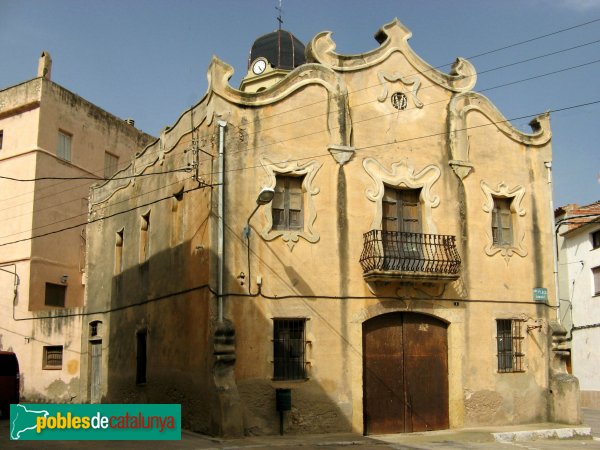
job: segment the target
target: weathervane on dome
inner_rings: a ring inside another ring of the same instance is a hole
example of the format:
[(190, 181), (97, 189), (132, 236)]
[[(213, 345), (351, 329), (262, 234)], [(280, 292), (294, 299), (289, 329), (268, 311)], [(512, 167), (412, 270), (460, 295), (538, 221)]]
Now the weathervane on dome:
[(282, 16), (282, 0), (279, 0), (278, 2), (278, 6), (275, 7), (275, 8), (279, 13), (277, 17), (277, 21), (279, 22), (279, 30), (281, 30), (283, 21)]

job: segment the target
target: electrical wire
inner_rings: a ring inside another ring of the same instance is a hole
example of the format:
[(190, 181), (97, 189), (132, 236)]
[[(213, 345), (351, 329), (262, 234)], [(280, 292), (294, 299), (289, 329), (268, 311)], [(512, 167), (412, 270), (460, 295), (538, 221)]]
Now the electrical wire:
[[(594, 44), (600, 43), (600, 39), (572, 47), (510, 63), (499, 66), (479, 72), (472, 76), (477, 76), (513, 66), (555, 55)], [(598, 59), (590, 62), (575, 66), (568, 67), (544, 74), (499, 85), (479, 90), (476, 92), (484, 92), (522, 82), (544, 77), (593, 64), (599, 62)], [(302, 119), (284, 123), (280, 123), (270, 128), (261, 127), (259, 130), (247, 134), (249, 136), (296, 123), (329, 115), (341, 111), (337, 110), (302, 118)], [(311, 104), (298, 107), (260, 119), (261, 121), (265, 121), (274, 116), (286, 113), (295, 112), (302, 108), (330, 101), (328, 100), (321, 100)], [(382, 84), (376, 84), (344, 94), (333, 95), (334, 98), (347, 97), (356, 92), (372, 88), (380, 88)], [(380, 100), (375, 99), (352, 105), (352, 109), (377, 102)], [(420, 93), (428, 89), (438, 87), (433, 84), (432, 85), (421, 87), (419, 91)], [(443, 102), (447, 102), (446, 98), (439, 101), (427, 103), (422, 106), (426, 106)], [(245, 127), (257, 121), (244, 123)], [(420, 74), (406, 75), (408, 77)]]
[[(473, 60), (483, 56), (495, 53), (504, 50), (515, 47), (569, 31), (575, 29), (599, 22), (600, 18), (579, 24), (542, 35), (531, 38), (511, 44), (470, 56), (466, 57), (467, 60)], [(300, 107), (263, 117), (260, 119), (256, 119), (263, 121), (297, 109), (299, 109), (315, 105), (326, 101), (328, 100), (321, 100), (310, 104), (304, 105)], [(415, 72), (405, 76), (408, 77), (418, 75), (445, 67), (452, 66), (454, 62), (444, 64), (432, 67), (432, 68), (422, 72)], [(379, 86), (379, 84), (359, 88), (346, 94), (341, 95), (346, 95), (351, 94)], [(580, 47), (578, 46), (566, 50), (556, 51), (558, 53)], [(583, 44), (583, 46), (595, 43), (595, 41), (587, 44)], [(248, 125), (257, 121), (249, 121)], [(503, 69), (503, 66), (498, 67)], [(537, 57), (532, 59), (538, 59)]]
[[(56, 208), (65, 206), (82, 200), (81, 196), (76, 196), (59, 203), (49, 203), (44, 206), (35, 208), (31, 211), (27, 210), (23, 213), (10, 216), (6, 215), (0, 220), (0, 223), (9, 221), (20, 217), (39, 214), (41, 212), (47, 210), (56, 210)], [(63, 199), (65, 193), (70, 192), (76, 189), (84, 189), (89, 190), (90, 186), (88, 182), (71, 188), (55, 193), (50, 193), (50, 195), (36, 197), (35, 201), (40, 202), (41, 199), (50, 197), (54, 197), (57, 199)], [(10, 207), (4, 209), (16, 209), (32, 202), (26, 202), (17, 204), (12, 203)], [(178, 169), (173, 171), (173, 173), (186, 171), (186, 169)], [(87, 191), (86, 194), (85, 200), (87, 200)]]
[[(600, 59), (578, 65), (522, 79), (483, 89), (477, 92), (484, 92), (516, 84), (541, 78), (571, 70), (576, 69), (594, 64), (600, 63)], [(237, 153), (246, 152), (249, 150), (255, 150), (266, 147), (270, 147), (275, 145), (329, 131), (333, 129), (338, 129), (339, 125), (334, 127), (330, 127), (309, 133), (274, 142), (270, 142), (252, 147), (246, 147), (240, 150), (227, 153), (230, 155)], [(397, 115), (398, 111), (391, 112), (374, 116), (359, 120), (352, 121), (352, 125), (354, 125), (392, 115)], [(535, 115), (527, 115), (519, 117), (505, 120), (498, 123), (513, 121), (531, 117)], [(432, 102), (424, 105), (424, 107), (435, 104), (448, 102), (447, 98), (438, 101)], [(287, 123), (280, 126), (286, 126), (295, 123), (303, 122), (307, 118), (303, 118), (296, 121)], [(597, 101), (580, 104), (586, 106), (597, 103)], [(561, 112), (564, 108), (547, 111), (550, 112)], [(331, 111), (327, 114), (332, 114), (341, 111)], [(261, 132), (271, 129), (265, 129), (261, 128)], [(272, 129), (279, 128), (279, 126), (270, 128)], [(318, 117), (317, 115), (310, 118)]]
[[(530, 58), (520, 61), (500, 66), (479, 73), (480, 74), (520, 64), (549, 56), (554, 55), (600, 42), (600, 39), (564, 49)], [(599, 62), (600, 60), (598, 60), (570, 67), (556, 71), (531, 77), (484, 89), (478, 92), (483, 92), (507, 86), (525, 81), (529, 81), (534, 79), (543, 77), (573, 69), (582, 67)], [(43, 177), (24, 180), (8, 177), (0, 177), (1, 178), (17, 181), (34, 181), (55, 179), (58, 180), (74, 180), (81, 179), (104, 180), (107, 178), (77, 177)], [(318, 117), (323, 115), (318, 115), (303, 119), (299, 121), (290, 122), (285, 124), (281, 124), (275, 127), (260, 130), (263, 132), (275, 128), (291, 124), (300, 122), (300, 121)], [(595, 22), (597, 20), (569, 28), (567, 30)], [(355, 107), (374, 102), (374, 100), (357, 105), (352, 105)], [(142, 174), (136, 176), (145, 176), (157, 174), (157, 172), (152, 174)], [(497, 50), (493, 50), (484, 54), (492, 53)], [(550, 35), (555, 34), (563, 31), (557, 31), (559, 32), (551, 33)], [(130, 178), (128, 177), (124, 177), (122, 178), (114, 178), (117, 179)], [(265, 120), (271, 116), (260, 119)], [(534, 38), (532, 39), (535, 40), (542, 37)], [(433, 102), (427, 105), (433, 104), (438, 102)], [(149, 145), (145, 150), (146, 150), (151, 146)], [(374, 85), (373, 87), (380, 86), (378, 85)], [(288, 112), (295, 111), (293, 110), (289, 110)], [(193, 133), (192, 129), (189, 133)], [(182, 136), (178, 142), (184, 137)], [(445, 98), (442, 102), (447, 100)], [(158, 147), (156, 151), (160, 150)], [(367, 89), (368, 88), (360, 88), (362, 89)], [(428, 88), (427, 86), (422, 89)], [(523, 42), (529, 42), (529, 40)]]
[[(448, 135), (449, 131), (440, 132), (403, 139), (397, 140), (390, 142), (380, 143), (359, 147), (354, 147), (355, 151), (359, 151), (378, 147), (391, 146), (416, 140), (432, 138)], [(524, 115), (479, 125), (469, 126), (453, 130), (453, 132), (472, 130), (514, 121), (538, 116), (543, 113), (539, 112), (537, 113)], [(589, 102), (549, 110), (545, 113), (557, 113), (598, 104), (600, 104), (600, 99)], [(299, 158), (285, 159), (285, 162), (299, 162), (316, 158), (325, 157), (330, 157), (330, 152)], [(262, 168), (261, 163), (256, 165), (246, 166), (238, 168), (229, 169), (225, 172), (243, 171), (251, 169)], [(316, 133), (291, 138), (274, 143), (265, 144), (264, 146), (269, 146), (311, 135)], [(382, 117), (382, 116), (369, 118), (359, 121), (354, 122), (356, 123), (363, 122)], [(219, 174), (216, 172), (203, 172), (202, 176), (214, 175)], [(237, 152), (231, 152), (227, 155), (230, 155)], [(325, 132), (329, 130), (323, 130), (319, 132)]]
[[(0, 199), (0, 203), (4, 201), (9, 201), (10, 206), (0, 208), (0, 212), (8, 209), (12, 209), (16, 206), (21, 206), (33, 203), (34, 200), (24, 202), (17, 204), (11, 203), (17, 198), (23, 196), (32, 196), (35, 192), (35, 201), (39, 202), (41, 200), (50, 197), (54, 197), (58, 194), (62, 194), (79, 189), (85, 188), (89, 188), (90, 183), (88, 182), (72, 185), (66, 189), (61, 190), (57, 193), (55, 189), (64, 184), (69, 180), (64, 180), (59, 182), (40, 187), (36, 186), (33, 190), (25, 192), (2, 199)], [(177, 153), (173, 153), (166, 156), (165, 158), (174, 159), (180, 156), (184, 156)], [(99, 176), (95, 181), (101, 181), (104, 179)], [(45, 191), (49, 191), (50, 192), (46, 195), (41, 194)], [(37, 212), (39, 209), (34, 209), (33, 212)], [(41, 208), (40, 210), (42, 210), (46, 208)]]
[(137, 178), (159, 175), (174, 173), (179, 172), (191, 172), (191, 168), (187, 167), (188, 168), (175, 169), (167, 171), (147, 173), (137, 174), (127, 176), (123, 177), (103, 178), (93, 177), (43, 177), (24, 179), (10, 177), (4, 176), (0, 176), (0, 180), (1, 179), (20, 182), (35, 182), (45, 180), (89, 180), (100, 181), (127, 180)]
[[(75, 225), (66, 227), (37, 235), (4, 243), (0, 243), (0, 247), (27, 241), (56, 234), (65, 231), (80, 227), (106, 219), (120, 215), (164, 201), (173, 198), (173, 194), (168, 196), (160, 198), (131, 208), (94, 219), (90, 219), (85, 222), (79, 223)], [(196, 190), (214, 186), (216, 185), (201, 184), (198, 186), (188, 190), (184, 190), (183, 193), (191, 192)], [(69, 220), (73, 220), (81, 215), (67, 219)], [(45, 226), (56, 224), (57, 223), (53, 223)], [(16, 233), (17, 235), (24, 232)], [(129, 201), (130, 197), (126, 200)]]
[[(368, 146), (358, 147), (354, 150), (359, 151), (378, 147), (394, 145), (401, 143), (422, 139), (444, 136), (448, 134), (448, 130), (443, 132), (429, 134), (386, 143), (374, 144)], [(472, 126), (454, 130), (453, 132), (471, 130), (481, 128), (539, 115), (539, 113), (536, 113), (484, 124)], [(550, 110), (549, 113), (556, 113), (592, 105), (600, 103), (600, 99), (594, 101)], [(300, 158), (292, 159), (286, 159), (286, 162), (298, 162), (311, 159), (330, 156), (329, 152)], [(258, 163), (257, 165), (247, 166), (225, 170), (225, 173), (235, 172), (263, 167)], [(0, 247), (29, 240), (47, 235), (35, 236), (0, 244)], [(202, 178), (209, 178), (220, 173), (212, 170), (211, 172), (200, 173)], [(85, 225), (85, 223), (79, 225), (58, 230), (51, 232), (52, 234)], [(82, 215), (82, 214), (75, 217), (55, 222), (51, 224), (44, 225), (44, 227), (71, 220)], [(131, 197), (110, 205), (112, 206), (121, 203), (130, 201)], [(22, 231), (11, 235), (1, 236), (0, 238), (9, 237), (18, 234), (25, 233), (26, 231)], [(137, 197), (148, 194), (145, 192), (138, 195)], [(177, 180), (174, 184), (178, 183), (182, 180)], [(38, 228), (27, 230), (32, 231)], [(205, 185), (209, 187), (215, 185)]]

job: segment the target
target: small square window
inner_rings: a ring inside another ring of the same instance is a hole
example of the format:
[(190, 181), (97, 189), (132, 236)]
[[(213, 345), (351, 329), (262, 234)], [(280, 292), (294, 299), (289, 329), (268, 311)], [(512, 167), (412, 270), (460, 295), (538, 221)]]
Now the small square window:
[(65, 307), (66, 289), (66, 285), (59, 285), (50, 283), (46, 283), (45, 288), (45, 305), (50, 306)]
[(591, 233), (592, 247), (594, 249), (600, 248), (600, 230), (594, 231), (596, 232)]
[(521, 327), (522, 321), (510, 319), (499, 319), (497, 322), (497, 348), (498, 372), (502, 373), (513, 372), (523, 372), (523, 361), (524, 355), (522, 352), (522, 345), (523, 337), (521, 333)]
[(118, 164), (119, 160), (118, 156), (112, 154), (108, 152), (105, 152), (104, 165), (104, 178), (111, 178), (118, 170)]
[(592, 268), (593, 284), (594, 296), (600, 296), (600, 266)]
[(63, 353), (63, 346), (44, 346), (43, 351), (43, 365), (42, 369), (47, 370), (57, 370), (62, 369)]
[(71, 141), (72, 137), (71, 135), (61, 131), (59, 131), (58, 136), (58, 141), (57, 156), (61, 159), (67, 161), (71, 161)]
[(100, 336), (101, 332), (101, 328), (102, 322), (100, 321), (94, 321), (89, 324), (89, 337), (96, 337)]

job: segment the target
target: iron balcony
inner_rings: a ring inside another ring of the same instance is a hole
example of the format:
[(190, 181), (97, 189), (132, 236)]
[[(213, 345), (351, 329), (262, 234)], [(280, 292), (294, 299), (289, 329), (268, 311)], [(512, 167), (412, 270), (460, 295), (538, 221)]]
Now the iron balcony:
[(376, 230), (372, 230), (364, 234), (364, 245), (360, 260), (363, 270), (363, 276), (366, 281), (394, 281), (433, 282), (443, 283), (458, 279), (461, 265), (460, 256), (457, 249), (455, 236), (447, 235), (429, 234)]

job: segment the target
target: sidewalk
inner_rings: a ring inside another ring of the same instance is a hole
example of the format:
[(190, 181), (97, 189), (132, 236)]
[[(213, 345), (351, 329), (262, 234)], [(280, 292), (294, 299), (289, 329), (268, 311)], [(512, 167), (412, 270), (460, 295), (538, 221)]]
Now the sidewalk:
[[(506, 448), (506, 443), (513, 443), (547, 439), (558, 440), (565, 440), (565, 448), (569, 448), (568, 441), (574, 439), (592, 441), (592, 435), (590, 427), (585, 425), (576, 426), (550, 423), (497, 427), (487, 427), (400, 434), (378, 435), (364, 436), (352, 433), (343, 433), (312, 435), (295, 435), (246, 437), (242, 439), (223, 439), (211, 438), (216, 448), (225, 449), (248, 448), (273, 448), (277, 447), (298, 448), (312, 448), (331, 447), (338, 448), (352, 446), (359, 446), (363, 448), (387, 447), (403, 449), (454, 448)], [(600, 425), (600, 410), (591, 410), (597, 413), (598, 424)], [(600, 448), (599, 442), (594, 448)]]
[[(126, 450), (149, 449), (202, 449), (206, 450), (263, 449), (275, 448), (294, 449), (336, 449), (345, 450), (357, 448), (364, 450), (394, 449), (398, 450), (457, 449), (505, 449), (511, 447), (531, 449), (571, 449), (575, 448), (600, 449), (600, 410), (583, 409), (585, 425), (576, 426), (547, 423), (499, 427), (488, 427), (401, 434), (366, 436), (354, 433), (339, 433), (311, 435), (257, 436), (234, 439), (223, 439), (210, 437), (183, 430), (182, 441), (43, 441), (44, 450), (82, 449), (89, 450), (112, 448)], [(1, 420), (0, 425), (0, 448), (21, 449), (39, 449), (41, 443), (37, 441), (9, 441), (8, 436), (8, 420)]]

